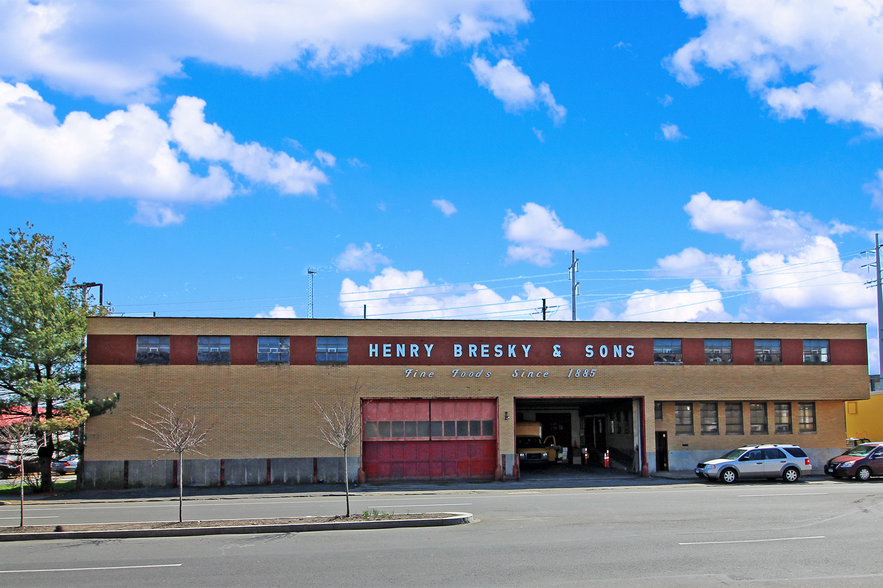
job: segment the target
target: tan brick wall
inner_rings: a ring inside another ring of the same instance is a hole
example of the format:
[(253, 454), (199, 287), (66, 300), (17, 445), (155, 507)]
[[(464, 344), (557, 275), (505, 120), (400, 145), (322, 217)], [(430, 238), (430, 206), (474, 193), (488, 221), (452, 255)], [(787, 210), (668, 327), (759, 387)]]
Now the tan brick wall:
[[(89, 395), (99, 398), (118, 391), (122, 397), (114, 412), (87, 421), (87, 460), (155, 459), (157, 455), (131, 422), (134, 416), (148, 417), (158, 403), (186, 408), (214, 427), (203, 451), (210, 458), (339, 456), (339, 452), (318, 438), (314, 399), (327, 404), (335, 395), (348, 394), (359, 384), (362, 398), (406, 398), (475, 397), (499, 399), (500, 452), (514, 453), (515, 397), (597, 398), (644, 397), (648, 452), (655, 451), (654, 429), (669, 430), (669, 449), (725, 449), (745, 443), (786, 442), (811, 447), (840, 447), (846, 435), (843, 401), (869, 398), (867, 366), (601, 366), (593, 378), (566, 378), (570, 366), (527, 369), (549, 371), (548, 379), (512, 378), (513, 367), (457, 366), (459, 370), (492, 372), (491, 378), (452, 378), (450, 366), (424, 366), (419, 369), (436, 373), (434, 378), (405, 378), (402, 366), (128, 366), (96, 365), (88, 369)], [(99, 318), (89, 320), (89, 334), (335, 335), (444, 336), (675, 337), (864, 339), (865, 325), (685, 323), (629, 323), (458, 321), (415, 321), (240, 319)], [(746, 433), (749, 425), (748, 401), (768, 401), (771, 431), (774, 423), (773, 401), (793, 401), (792, 420), (797, 430), (797, 401), (816, 401), (818, 429), (817, 434), (719, 436), (699, 436), (699, 405), (702, 400), (719, 402), (720, 426), (724, 431), (723, 401), (743, 401)], [(695, 436), (674, 436), (673, 405), (674, 400), (695, 402)], [(665, 401), (666, 418), (662, 423), (654, 422), (654, 400)], [(358, 455), (361, 447), (355, 446), (352, 455)]]
[[(700, 402), (693, 402), (693, 435), (677, 435), (675, 424), (675, 402), (663, 402), (663, 421), (655, 421), (655, 431), (667, 431), (669, 451), (690, 450), (725, 450), (743, 445), (768, 443), (793, 444), (808, 448), (824, 448), (841, 447), (845, 445), (845, 417), (842, 401), (816, 401), (816, 433), (800, 433), (798, 421), (798, 402), (792, 398), (780, 397), (766, 401), (768, 434), (751, 434), (750, 402), (742, 402), (743, 420), (743, 435), (726, 434), (725, 402), (717, 402), (719, 434), (701, 434), (700, 419)], [(775, 434), (775, 417), (774, 406), (776, 402), (790, 402), (791, 406), (792, 434)], [(655, 435), (647, 442), (655, 444)]]

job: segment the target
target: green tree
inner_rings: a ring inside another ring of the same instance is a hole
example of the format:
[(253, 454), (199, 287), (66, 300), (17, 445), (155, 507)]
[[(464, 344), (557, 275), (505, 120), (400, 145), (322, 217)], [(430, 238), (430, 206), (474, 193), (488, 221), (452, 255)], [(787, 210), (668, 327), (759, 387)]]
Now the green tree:
[(0, 241), (0, 392), (6, 405), (28, 406), (38, 438), (42, 491), (52, 490), (51, 462), (55, 449), (53, 433), (77, 430), (91, 414), (97, 414), (111, 407), (114, 401), (85, 402), (81, 388), (87, 314), (91, 312), (104, 312), (82, 299), (76, 283), (67, 278), (74, 261), (63, 243), (57, 247), (53, 237), (34, 232), (29, 223), (26, 230), (10, 230), (10, 240)]

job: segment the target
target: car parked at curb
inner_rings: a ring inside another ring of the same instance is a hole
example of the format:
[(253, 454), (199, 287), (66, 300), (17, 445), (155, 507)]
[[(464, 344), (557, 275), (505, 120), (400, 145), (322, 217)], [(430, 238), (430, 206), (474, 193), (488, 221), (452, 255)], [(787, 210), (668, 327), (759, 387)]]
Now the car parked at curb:
[(843, 454), (833, 458), (827, 462), (824, 470), (825, 474), (838, 478), (853, 478), (860, 481), (866, 481), (875, 476), (883, 476), (883, 442), (871, 442), (858, 445), (850, 449)]
[(79, 459), (79, 455), (71, 455), (52, 462), (52, 471), (59, 475), (72, 473), (76, 473)]
[(792, 483), (798, 481), (801, 475), (811, 473), (811, 462), (805, 451), (798, 446), (787, 444), (763, 444), (738, 447), (719, 458), (698, 463), (694, 471), (698, 477), (709, 480), (718, 480), (729, 484), (741, 479), (781, 478), (786, 482)]

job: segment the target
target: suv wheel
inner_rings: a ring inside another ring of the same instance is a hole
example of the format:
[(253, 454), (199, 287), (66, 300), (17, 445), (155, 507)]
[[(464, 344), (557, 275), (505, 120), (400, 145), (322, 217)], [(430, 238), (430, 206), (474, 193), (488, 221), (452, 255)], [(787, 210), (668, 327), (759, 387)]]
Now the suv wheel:
[(861, 467), (856, 474), (856, 479), (860, 481), (868, 481), (871, 477), (871, 470), (867, 467)]
[(799, 477), (800, 477), (800, 473), (798, 469), (793, 467), (788, 467), (783, 473), (783, 479), (785, 482), (792, 483), (798, 481)]
[(719, 477), (722, 482), (726, 484), (730, 484), (736, 481), (738, 477), (737, 473), (733, 468), (728, 468), (721, 472)]

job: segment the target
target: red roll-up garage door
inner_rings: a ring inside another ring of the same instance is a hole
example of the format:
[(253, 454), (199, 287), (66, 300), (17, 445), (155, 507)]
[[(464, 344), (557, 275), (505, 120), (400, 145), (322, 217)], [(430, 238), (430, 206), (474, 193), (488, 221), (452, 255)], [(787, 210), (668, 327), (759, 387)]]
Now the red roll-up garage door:
[(497, 465), (497, 403), (495, 399), (419, 399), (415, 400), (367, 399), (362, 402), (363, 428), (362, 467), (368, 480), (445, 479), (484, 479), (493, 478)]

